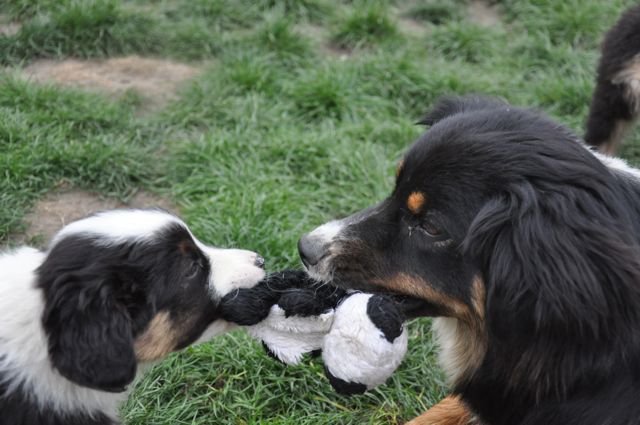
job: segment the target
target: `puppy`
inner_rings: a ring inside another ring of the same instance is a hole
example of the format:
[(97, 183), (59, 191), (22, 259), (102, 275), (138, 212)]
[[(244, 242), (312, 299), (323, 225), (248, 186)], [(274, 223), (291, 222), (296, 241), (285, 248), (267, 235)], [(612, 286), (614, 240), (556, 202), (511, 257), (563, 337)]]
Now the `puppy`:
[(634, 6), (626, 11), (615, 25), (606, 34), (602, 47), (602, 53), (597, 72), (596, 86), (589, 112), (585, 141), (589, 144), (608, 154), (615, 154), (624, 136), (632, 126), (640, 113), (640, 6)]
[[(627, 425), (640, 423), (640, 245), (640, 173), (618, 160), (594, 154), (569, 130), (537, 113), (481, 97), (443, 99), (422, 121), (432, 128), (412, 146), (399, 164), (395, 186), (391, 194), (380, 203), (344, 219), (327, 223), (301, 238), (299, 245), (300, 255), (311, 276), (344, 288), (404, 294), (423, 301), (425, 314), (435, 316), (434, 331), (441, 350), (440, 361), (457, 398), (448, 399), (447, 421), (419, 419), (414, 424), (480, 422), (490, 425)], [(472, 413), (460, 409), (460, 402)]]
[(141, 367), (195, 342), (203, 341), (227, 329), (227, 323), (219, 320), (218, 300), (233, 289), (254, 286), (264, 275), (262, 258), (253, 252), (213, 248), (198, 241), (179, 218), (158, 210), (115, 210), (97, 214), (65, 226), (52, 240), (46, 253), (27, 247), (0, 255), (0, 423), (10, 425), (104, 425), (117, 423), (117, 405), (126, 397), (127, 389)]

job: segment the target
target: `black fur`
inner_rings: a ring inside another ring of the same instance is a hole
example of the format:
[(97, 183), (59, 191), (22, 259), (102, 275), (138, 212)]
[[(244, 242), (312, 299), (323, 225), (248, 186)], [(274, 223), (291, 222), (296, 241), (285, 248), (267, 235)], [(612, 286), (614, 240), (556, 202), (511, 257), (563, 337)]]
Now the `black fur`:
[[(613, 81), (618, 74), (640, 53), (640, 6), (635, 6), (626, 11), (606, 35), (602, 47), (602, 52), (598, 68), (596, 84), (587, 122), (587, 129), (585, 137), (587, 144), (606, 150), (610, 153), (614, 152), (619, 140), (613, 140), (615, 136), (616, 126), (625, 123), (629, 123), (635, 119), (639, 111), (634, 108), (630, 101), (625, 95), (625, 84)], [(612, 147), (603, 145), (609, 142), (613, 143)]]
[[(640, 180), (630, 174), (606, 167), (567, 129), (537, 113), (477, 98), (446, 99), (427, 120), (433, 127), (407, 152), (393, 193), (354, 224), (347, 224), (334, 246), (336, 254), (327, 257), (334, 282), (343, 287), (373, 290), (381, 288), (423, 298), (437, 315), (452, 316), (478, 330), (477, 338), (486, 338), (486, 349), (470, 372), (459, 377), (453, 390), (488, 425), (602, 425), (640, 424), (640, 361)], [(410, 212), (406, 202), (413, 192), (424, 193), (425, 203), (419, 211)], [(430, 291), (422, 291), (414, 285), (422, 285)]]

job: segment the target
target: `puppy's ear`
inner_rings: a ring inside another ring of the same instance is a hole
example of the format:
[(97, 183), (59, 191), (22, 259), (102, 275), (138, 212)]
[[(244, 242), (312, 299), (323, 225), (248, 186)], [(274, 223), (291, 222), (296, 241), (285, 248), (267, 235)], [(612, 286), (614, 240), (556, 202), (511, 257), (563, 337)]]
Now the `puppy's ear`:
[(548, 338), (567, 343), (573, 339), (580, 341), (604, 342), (617, 333), (609, 329), (612, 323), (634, 323), (630, 318), (639, 318), (633, 300), (640, 301), (637, 284), (640, 280), (640, 255), (631, 238), (631, 224), (619, 199), (607, 186), (578, 187), (560, 183), (523, 181), (514, 185), (507, 193), (487, 203), (472, 223), (465, 245), (467, 250), (477, 261), (486, 285), (486, 314), (487, 324), (493, 335), (513, 342), (524, 339), (529, 343), (536, 338)]
[(126, 387), (135, 377), (137, 364), (134, 350), (132, 322), (128, 309), (133, 303), (131, 294), (123, 292), (134, 285), (127, 281), (132, 275), (126, 272), (126, 266), (110, 268), (102, 264), (93, 264), (95, 260), (86, 262), (84, 255), (64, 248), (70, 248), (64, 240), (54, 248), (38, 271), (40, 284), (45, 294), (45, 308), (42, 320), (48, 339), (49, 356), (54, 367), (66, 378), (80, 385), (96, 389), (113, 392), (125, 391)]
[(433, 107), (417, 124), (428, 126), (432, 126), (438, 122), (444, 119), (457, 114), (462, 113), (480, 110), (503, 108), (508, 106), (508, 104), (500, 100), (492, 98), (474, 95), (466, 96), (453, 96), (440, 98)]

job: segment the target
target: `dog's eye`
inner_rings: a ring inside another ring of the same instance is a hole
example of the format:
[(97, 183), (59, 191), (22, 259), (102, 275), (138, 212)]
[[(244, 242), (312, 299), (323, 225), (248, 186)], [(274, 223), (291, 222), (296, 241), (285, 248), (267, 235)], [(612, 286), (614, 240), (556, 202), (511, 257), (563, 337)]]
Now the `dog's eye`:
[(427, 221), (423, 221), (420, 225), (421, 230), (428, 236), (437, 240), (442, 240), (448, 237), (444, 232), (444, 231), (432, 223)]
[(202, 268), (202, 266), (199, 261), (193, 261), (190, 265), (185, 275), (186, 278), (189, 279), (194, 277), (199, 273)]

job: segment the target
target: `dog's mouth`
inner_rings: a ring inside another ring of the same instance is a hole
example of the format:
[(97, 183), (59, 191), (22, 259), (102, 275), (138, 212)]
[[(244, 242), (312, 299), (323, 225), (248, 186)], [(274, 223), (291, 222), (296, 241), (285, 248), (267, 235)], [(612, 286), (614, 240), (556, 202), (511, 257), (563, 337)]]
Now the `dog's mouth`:
[(391, 298), (406, 317), (410, 319), (421, 317), (437, 317), (443, 315), (443, 308), (427, 300), (406, 294), (401, 294), (379, 286), (373, 283), (360, 282), (354, 281), (347, 281), (338, 279), (332, 280), (324, 280), (324, 282), (342, 289), (349, 291), (360, 291), (375, 294), (383, 295)]
[(400, 309), (405, 315), (409, 319), (421, 317), (435, 317), (442, 316), (442, 308), (428, 301), (407, 295), (390, 294), (391, 298), (396, 302)]
[(424, 299), (406, 294), (399, 293), (383, 287), (376, 283), (363, 280), (343, 277), (354, 273), (349, 273), (344, 270), (337, 270), (331, 267), (331, 256), (328, 252), (314, 264), (310, 264), (304, 258), (300, 258), (309, 276), (318, 281), (323, 282), (347, 291), (360, 291), (364, 292), (384, 295), (392, 298), (407, 318), (428, 317), (436, 317), (445, 315), (443, 307)]

